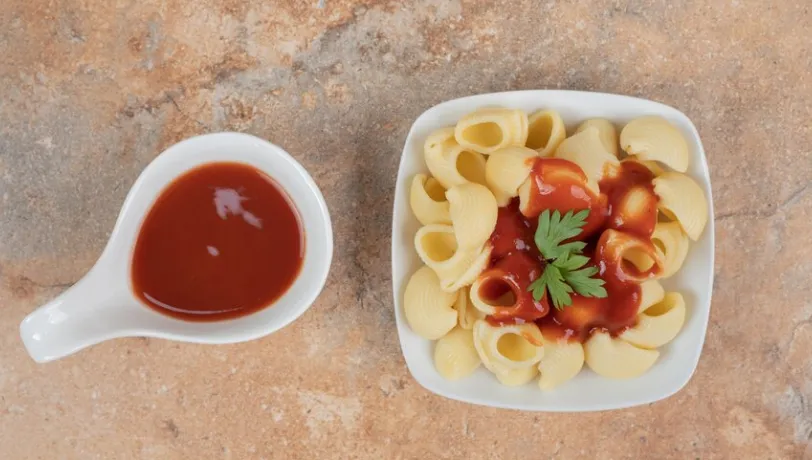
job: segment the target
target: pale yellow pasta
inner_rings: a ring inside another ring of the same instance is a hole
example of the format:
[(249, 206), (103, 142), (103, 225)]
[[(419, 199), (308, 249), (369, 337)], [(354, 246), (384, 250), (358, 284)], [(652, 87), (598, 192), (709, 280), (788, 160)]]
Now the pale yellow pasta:
[(685, 303), (682, 295), (676, 292), (668, 292), (660, 302), (650, 307), (638, 316), (638, 323), (625, 331), (618, 337), (640, 348), (653, 349), (664, 345), (673, 340), (682, 328), (685, 320), (686, 310)]
[(475, 323), (473, 330), (474, 344), (485, 367), (497, 374), (504, 374), (514, 370), (523, 369), (529, 367), (535, 367), (543, 355), (543, 339), (537, 326), (531, 323), (500, 326), (492, 326), (484, 320), (480, 320)]
[(648, 222), (650, 216), (652, 211), (656, 210), (658, 201), (657, 197), (648, 186), (642, 185), (638, 185), (629, 189), (616, 203), (612, 212), (614, 221), (617, 222), (627, 223), (633, 226), (635, 222)]
[(440, 375), (449, 380), (458, 380), (466, 377), (470, 375), (479, 367), (481, 360), (474, 346), (473, 335), (471, 331), (463, 329), (459, 327), (456, 327), (438, 340), (435, 346), (434, 353), (434, 361), (436, 369)]
[(693, 179), (684, 174), (676, 172), (666, 172), (652, 181), (655, 193), (660, 199), (658, 206), (661, 212), (673, 220), (677, 221), (689, 238), (695, 241), (700, 237), (708, 220), (708, 202), (702, 189)]
[(559, 114), (553, 110), (542, 110), (531, 115), (528, 120), (529, 125), (526, 146), (529, 148), (537, 151), (539, 157), (547, 157), (552, 156), (558, 146), (566, 137), (566, 129), (563, 121)]
[(538, 375), (538, 370), (534, 365), (519, 369), (512, 369), (506, 372), (500, 373), (494, 373), (495, 377), (504, 385), (509, 386), (520, 386), (529, 382)]
[(538, 157), (537, 151), (524, 147), (508, 147), (492, 153), (487, 159), (485, 177), (488, 186), (495, 196), (499, 206), (506, 206), (512, 198), (518, 196), (518, 190), (522, 183), (528, 178), (533, 167), (533, 160)]
[(584, 353), (583, 346), (577, 342), (571, 342), (564, 340), (548, 340), (545, 338), (543, 342), (544, 353), (538, 365), (539, 373), (540, 371), (539, 386), (542, 390), (550, 390), (573, 378), (579, 373), (583, 366), (584, 362)]
[(420, 228), (415, 235), (415, 248), (421, 260), (439, 276), (442, 289), (450, 292), (454, 292), (461, 287), (473, 283), (489, 262), (491, 246), (487, 245), (473, 249), (465, 249), (459, 248), (453, 227), (449, 225), (431, 224)]
[(458, 145), (454, 137), (454, 128), (443, 128), (429, 135), (424, 145), (424, 159), (429, 170), (434, 177), (443, 187), (447, 189), (453, 186), (471, 182), (485, 184), (485, 158), (479, 153), (465, 149)]
[(451, 220), (449, 210), (449, 203), (446, 199), (445, 194), (445, 190), (440, 183), (433, 178), (422, 174), (416, 174), (413, 180), (410, 191), (410, 205), (419, 222), (424, 225), (439, 223), (440, 224), (450, 224)]
[(490, 261), (492, 246), (487, 244), (475, 252), (468, 254), (472, 254), (470, 263), (467, 267), (460, 275), (455, 277), (449, 275), (446, 282), (440, 282), (443, 289), (450, 291), (454, 291), (466, 286), (470, 286), (485, 269)]
[(583, 122), (577, 127), (575, 133), (579, 133), (591, 127), (598, 129), (600, 140), (607, 152), (611, 153), (613, 156), (618, 157), (618, 138), (617, 131), (613, 123), (605, 119), (598, 118), (594, 119), (590, 119)]
[(456, 301), (457, 293), (444, 292), (440, 287), (440, 281), (436, 274), (428, 267), (424, 266), (417, 270), (408, 281), (404, 293), (404, 311), (407, 321), (414, 332), (422, 337), (432, 340), (440, 338), (453, 328), (457, 322), (457, 313), (451, 306)]
[(661, 278), (668, 278), (677, 272), (682, 266), (687, 255), (690, 243), (688, 237), (683, 231), (678, 222), (658, 222), (655, 227), (651, 239), (655, 247), (663, 261), (663, 270)]
[(514, 145), (524, 146), (527, 139), (528, 127), (527, 115), (522, 111), (504, 108), (484, 108), (471, 113), (462, 118), (455, 127), (455, 138), (458, 144), (467, 149), (487, 155), (501, 148)]
[(511, 308), (515, 300), (515, 296), (512, 291), (508, 291), (499, 299), (495, 299), (494, 303), (480, 296), (480, 289), (483, 284), (491, 282), (501, 283), (498, 278), (484, 276), (476, 279), (473, 283), (470, 289), (469, 296), (472, 306), (484, 315), (494, 315), (499, 313), (500, 309)]
[(469, 287), (461, 287), (456, 301), (454, 307), (458, 315), (458, 323), (461, 328), (468, 330), (472, 329), (476, 321), (485, 317), (483, 313), (473, 307), (470, 301), (469, 294)]
[(587, 185), (594, 193), (599, 194), (599, 182), (603, 177), (616, 174), (620, 161), (605, 148), (600, 138), (598, 129), (594, 127), (589, 127), (584, 130), (564, 140), (557, 148), (555, 156), (572, 162), (579, 166), (587, 176)]
[(652, 279), (652, 280), (645, 281), (640, 284), (641, 291), (640, 296), (640, 302), (638, 308), (638, 315), (654, 305), (662, 301), (665, 295), (664, 287), (656, 280)]
[(620, 136), (620, 144), (625, 152), (642, 160), (648, 160), (660, 162), (678, 172), (685, 172), (689, 165), (690, 156), (687, 142), (681, 132), (673, 125), (662, 117), (656, 116), (646, 116), (630, 121), (622, 130)]
[(598, 374), (607, 378), (625, 379), (637, 377), (646, 372), (655, 362), (659, 356), (659, 351), (639, 348), (625, 341), (618, 339), (613, 339), (607, 332), (596, 332), (584, 345), (585, 361), (589, 368)]
[[(606, 229), (599, 241), (608, 260), (612, 260), (619, 269), (618, 273), (623, 280), (638, 282), (643, 282), (662, 273), (663, 261), (655, 247), (650, 241), (642, 239), (629, 233), (608, 229)], [(623, 259), (629, 262), (636, 267), (638, 272), (631, 270), (624, 264)]]
[(486, 186), (472, 183), (453, 186), (445, 193), (450, 206), (449, 211), (457, 242), (460, 248), (469, 249), (481, 247), (489, 238), (496, 225), (498, 206), (494, 195)]
[(654, 161), (644, 161), (639, 159), (635, 157), (625, 157), (620, 163), (628, 162), (632, 162), (640, 164), (646, 167), (655, 177), (660, 175), (666, 172), (666, 169), (658, 163)]

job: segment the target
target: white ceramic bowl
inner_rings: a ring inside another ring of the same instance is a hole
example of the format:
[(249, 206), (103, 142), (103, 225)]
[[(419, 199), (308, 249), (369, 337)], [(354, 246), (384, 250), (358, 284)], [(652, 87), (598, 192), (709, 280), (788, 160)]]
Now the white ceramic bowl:
[[(304, 313), (318, 296), (326, 281), (332, 259), (333, 239), (330, 217), (321, 192), (306, 170), (280, 147), (251, 135), (236, 133), (216, 133), (189, 138), (168, 148), (146, 167), (128, 193), (109, 241), (99, 259), (86, 276), (60, 296), (27, 316), (20, 325), (20, 333), (27, 350), (34, 360), (41, 362), (57, 359), (99, 342), (119, 337), (145, 336), (200, 343), (230, 343), (255, 339), (271, 333), (290, 323)], [(270, 306), (246, 316), (215, 322), (189, 322), (161, 314), (141, 303), (131, 289), (131, 262), (134, 244), (144, 218), (161, 192), (175, 179), (191, 169), (211, 162), (236, 162), (250, 165), (272, 177), (286, 192), (299, 212), (305, 237), (305, 254), (300, 273), (288, 290)]]
[[(449, 398), (480, 405), (535, 411), (567, 412), (618, 409), (654, 402), (676, 393), (689, 381), (698, 363), (707, 329), (713, 280), (714, 252), (714, 229), (712, 196), (706, 157), (696, 128), (686, 115), (671, 107), (648, 100), (613, 94), (555, 90), (533, 90), (485, 94), (462, 98), (442, 103), (424, 112), (413, 124), (406, 140), (397, 177), (392, 228), (392, 273), (395, 313), (402, 350), (409, 370), (418, 383), (430, 391)], [(709, 221), (700, 240), (692, 244), (683, 268), (674, 276), (662, 282), (666, 290), (677, 290), (684, 295), (689, 310), (684, 328), (674, 341), (661, 348), (660, 358), (646, 374), (633, 380), (614, 380), (601, 377), (585, 367), (577, 377), (552, 391), (542, 392), (534, 382), (520, 387), (503, 386), (487, 371), (481, 368), (473, 375), (460, 381), (447, 381), (438, 374), (433, 363), (433, 343), (411, 332), (403, 312), (402, 299), (407, 279), (421, 264), (413, 246), (414, 234), (420, 225), (409, 208), (409, 183), (414, 174), (427, 171), (423, 158), (423, 143), (429, 133), (438, 128), (453, 125), (465, 114), (483, 106), (503, 106), (532, 112), (544, 108), (556, 109), (564, 120), (570, 133), (578, 123), (588, 118), (606, 118), (620, 125), (643, 115), (659, 115), (669, 120), (681, 130), (688, 141), (692, 157), (688, 174), (701, 185), (709, 201)]]

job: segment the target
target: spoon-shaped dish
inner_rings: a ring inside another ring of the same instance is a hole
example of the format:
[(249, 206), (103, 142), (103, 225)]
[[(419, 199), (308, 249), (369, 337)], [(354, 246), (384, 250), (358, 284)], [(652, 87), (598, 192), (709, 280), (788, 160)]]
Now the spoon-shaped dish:
[[(265, 336), (287, 325), (304, 313), (315, 300), (325, 284), (332, 258), (333, 240), (330, 217), (322, 194), (306, 170), (281, 148), (251, 135), (236, 133), (217, 133), (190, 138), (168, 148), (143, 170), (127, 196), (109, 240), (99, 259), (86, 276), (62, 294), (27, 316), (20, 325), (21, 337), (29, 354), (36, 362), (46, 362), (66, 356), (94, 344), (118, 337), (145, 336), (200, 343), (230, 343), (250, 340)], [(196, 167), (212, 162), (237, 162), (252, 166), (272, 177), (287, 194), (299, 212), (305, 240), (305, 251), (300, 274), (284, 294), (269, 306), (249, 315), (217, 322), (188, 322), (161, 314), (141, 303), (132, 291), (131, 270), (133, 250), (143, 220), (162, 191), (179, 176)]]

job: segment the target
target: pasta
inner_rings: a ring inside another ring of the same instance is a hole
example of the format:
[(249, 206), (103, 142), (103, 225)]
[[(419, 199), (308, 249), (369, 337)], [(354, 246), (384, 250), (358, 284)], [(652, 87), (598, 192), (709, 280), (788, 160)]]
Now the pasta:
[(617, 159), (618, 153), (617, 142), (617, 130), (610, 120), (603, 118), (593, 118), (580, 124), (575, 130), (575, 135), (590, 128), (594, 128), (598, 130), (598, 137), (603, 145), (603, 148)]
[(689, 247), (689, 240), (687, 235), (683, 231), (678, 222), (657, 222), (651, 238), (657, 252), (662, 260), (664, 265), (661, 277), (667, 278), (675, 274), (681, 267), (687, 255)]
[(538, 369), (540, 373), (539, 386), (542, 390), (550, 390), (575, 377), (581, 370), (583, 366), (585, 358), (583, 346), (577, 342), (572, 342), (565, 340), (548, 340), (544, 339), (543, 344), (544, 353), (538, 365)]
[(537, 152), (526, 147), (508, 147), (494, 152), (487, 158), (485, 173), (486, 183), (495, 196), (498, 206), (506, 206), (512, 198), (518, 196), (518, 189), (530, 174), (533, 164), (533, 159), (538, 157)]
[(618, 158), (608, 151), (601, 140), (599, 131), (595, 126), (591, 126), (563, 141), (556, 150), (555, 156), (569, 161), (578, 165), (587, 177), (587, 185), (595, 194), (600, 193), (598, 182), (607, 175), (614, 174), (614, 170), (619, 164)]
[(465, 249), (481, 247), (489, 238), (495, 227), (497, 218), (498, 206), (494, 196), (487, 187), (477, 184), (470, 183), (452, 187), (445, 193), (450, 205), (450, 215), (458, 245)]
[(640, 348), (654, 349), (664, 345), (674, 339), (681, 329), (684, 323), (686, 312), (684, 300), (681, 294), (674, 292), (669, 292), (663, 297), (662, 301), (650, 307), (639, 315), (638, 322), (634, 327), (628, 329), (620, 335), (620, 339), (624, 340)]
[(419, 222), (424, 225), (433, 224), (450, 224), (451, 220), (449, 210), (449, 203), (445, 197), (445, 190), (435, 178), (429, 177), (424, 174), (418, 174), (414, 177), (410, 191), (410, 205)]
[(566, 131), (564, 123), (562, 119), (558, 113), (552, 110), (544, 110), (535, 113), (530, 116), (528, 121), (529, 125), (528, 136), (526, 146), (538, 152), (538, 156), (543, 157), (551, 156), (560, 143), (566, 138)]
[(440, 279), (440, 285), (445, 291), (453, 292), (465, 285), (470, 285), (484, 268), (490, 256), (490, 247), (486, 246), (472, 250), (459, 248), (453, 227), (448, 225), (432, 224), (419, 229), (415, 237), (415, 246), (418, 254), (422, 261), (435, 272)]
[(597, 119), (590, 119), (585, 121), (578, 126), (575, 132), (577, 134), (590, 128), (594, 128), (598, 130), (599, 138), (605, 150), (613, 155), (613, 156), (618, 157), (618, 137), (616, 129), (613, 123), (605, 119), (595, 118)]
[(674, 340), (684, 327), (689, 310), (681, 293), (665, 290), (660, 280), (680, 272), (690, 249), (690, 241), (700, 238), (708, 221), (709, 207), (704, 191), (695, 180), (684, 174), (689, 165), (689, 145), (678, 129), (660, 117), (638, 117), (618, 131), (612, 120), (587, 118), (568, 138), (563, 118), (554, 110), (541, 110), (528, 117), (524, 111), (504, 108), (484, 108), (462, 117), (455, 126), (438, 129), (426, 137), (423, 154), (428, 171), (411, 178), (409, 204), (421, 226), (414, 236), (415, 250), (424, 265), (409, 278), (402, 302), (407, 323), (417, 335), (436, 342), (432, 356), (437, 373), (448, 380), (465, 379), (482, 366), (505, 386), (523, 385), (535, 380), (540, 390), (550, 391), (577, 377), (584, 365), (602, 377), (618, 379), (637, 378), (656, 364), (662, 348)]
[(454, 128), (445, 128), (432, 133), (424, 143), (424, 158), (427, 166), (432, 175), (443, 187), (447, 189), (453, 186), (472, 182), (481, 184), (485, 184), (485, 158), (479, 153), (465, 149), (458, 144), (454, 138)]
[(668, 217), (678, 222), (689, 238), (695, 241), (699, 238), (708, 220), (708, 205), (703, 191), (695, 181), (686, 175), (675, 172), (666, 172), (653, 180), (655, 194), (660, 198), (659, 205), (661, 211)]
[(613, 339), (607, 332), (596, 332), (584, 345), (585, 361), (591, 370), (602, 376), (610, 378), (623, 379), (638, 377), (647, 371), (655, 362), (659, 356), (659, 351), (639, 348), (623, 340)]
[(449, 380), (458, 380), (472, 374), (479, 366), (481, 362), (480, 358), (474, 346), (473, 336), (472, 331), (457, 327), (439, 339), (435, 347), (434, 356), (435, 365), (440, 375)]
[(515, 145), (524, 146), (528, 136), (528, 122), (527, 115), (522, 111), (503, 108), (487, 108), (478, 110), (464, 117), (457, 123), (454, 133), (457, 143), (464, 148), (487, 155), (502, 148)]
[(536, 366), (543, 355), (542, 340), (541, 333), (535, 325), (527, 324), (499, 327), (490, 326), (485, 320), (479, 320), (474, 325), (473, 334), (475, 347), (484, 366), (493, 372), (502, 383), (508, 385), (521, 385), (533, 378), (537, 374)]
[(412, 275), (407, 284), (404, 294), (404, 310), (407, 321), (414, 332), (423, 337), (432, 340), (440, 338), (452, 329), (457, 324), (457, 312), (451, 308), (458, 294), (446, 292), (441, 289), (437, 275), (429, 268), (424, 266)]
[[(603, 234), (598, 243), (598, 249), (601, 253), (606, 255), (606, 259), (616, 266), (618, 274), (621, 279), (639, 283), (661, 274), (663, 265), (662, 259), (655, 249), (654, 245), (650, 242), (628, 233), (608, 229)], [(622, 262), (627, 261), (631, 263), (626, 265)]]
[(454, 307), (458, 315), (458, 324), (463, 329), (469, 330), (473, 329), (474, 323), (480, 319), (484, 319), (485, 315), (474, 307), (473, 306), (470, 301), (468, 287), (462, 287), (460, 290), (456, 301)]
[(666, 120), (656, 116), (648, 116), (635, 119), (626, 125), (620, 133), (620, 143), (623, 150), (641, 160), (648, 160), (660, 162), (674, 170), (683, 173), (687, 170), (689, 162), (689, 152), (687, 142), (678, 129)]

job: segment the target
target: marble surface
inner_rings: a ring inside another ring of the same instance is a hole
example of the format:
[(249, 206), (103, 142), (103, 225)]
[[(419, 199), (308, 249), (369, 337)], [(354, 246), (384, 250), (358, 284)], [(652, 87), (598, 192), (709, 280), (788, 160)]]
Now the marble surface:
[[(563, 458), (812, 459), (812, 94), (812, 6), (804, 0), (459, 1), (297, 0), (240, 2), (235, 0), (163, 1), (6, 0), (0, 10), (0, 450), (3, 459)], [(389, 254), (390, 217), (398, 156), (411, 121), (423, 110), (443, 100), (481, 92), (540, 88), (566, 88), (638, 95), (675, 106), (692, 118), (704, 139), (712, 176), (717, 222), (716, 281), (706, 346), (695, 376), (684, 390), (668, 400), (629, 410), (588, 414), (533, 414), (476, 407), (442, 399), (423, 390), (407, 373), (396, 336), (390, 291)], [(142, 168), (165, 147), (190, 135), (223, 130), (245, 131), (278, 142), (309, 169), (323, 191), (333, 215), (336, 240), (334, 264), (324, 294), (300, 320), (271, 337), (235, 346), (204, 346), (136, 338), (111, 341), (51, 364), (37, 365), (26, 356), (16, 329), (25, 315), (78, 280), (99, 256), (126, 192)]]

